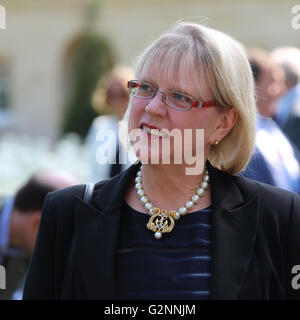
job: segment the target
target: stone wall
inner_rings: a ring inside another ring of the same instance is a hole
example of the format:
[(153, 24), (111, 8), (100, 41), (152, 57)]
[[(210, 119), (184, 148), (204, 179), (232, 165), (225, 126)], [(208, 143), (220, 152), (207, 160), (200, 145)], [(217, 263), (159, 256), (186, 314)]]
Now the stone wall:
[[(65, 57), (69, 47), (79, 34), (83, 27), (84, 21), (84, 9), (92, 0), (0, 0), (0, 4), (5, 6), (7, 13), (7, 29), (0, 31), (0, 57), (6, 58), (10, 65), (10, 77), (11, 107), (15, 122), (12, 128), (16, 131), (45, 136), (54, 141), (57, 137), (62, 120), (64, 103), (66, 98), (67, 85), (65, 81)], [(103, 0), (99, 19), (96, 25), (96, 29), (109, 38), (120, 62), (126, 64), (132, 64), (134, 59), (144, 46), (179, 19), (188, 17), (195, 21), (199, 21), (228, 33), (247, 45), (255, 45), (270, 49), (283, 45), (295, 45), (300, 46), (300, 30), (293, 30), (291, 26), (291, 9), (297, 2), (288, 0), (272, 0), (267, 1), (249, 0), (241, 1), (231, 0), (123, 0)]]

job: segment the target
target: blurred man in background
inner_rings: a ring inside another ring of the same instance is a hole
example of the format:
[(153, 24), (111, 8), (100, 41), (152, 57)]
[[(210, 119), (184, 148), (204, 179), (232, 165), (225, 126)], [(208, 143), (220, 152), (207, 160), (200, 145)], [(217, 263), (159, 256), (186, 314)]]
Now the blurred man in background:
[[(300, 192), (300, 155), (298, 149), (287, 138), (280, 128), (272, 118), (276, 116), (278, 102), (281, 97), (286, 93), (285, 78), (284, 72), (280, 65), (275, 62), (268, 53), (260, 49), (251, 49), (248, 53), (249, 60), (255, 79), (258, 115), (257, 119), (256, 140), (256, 147), (263, 159), (273, 179), (273, 184), (277, 186), (299, 194)], [(258, 177), (253, 177), (251, 166), (246, 171), (244, 175), (251, 178), (255, 179)], [(256, 162), (249, 165), (260, 167), (260, 163)]]
[(271, 55), (274, 60), (281, 65), (285, 73), (285, 84), (287, 88), (287, 92), (280, 100), (277, 107), (277, 111), (274, 119), (279, 125), (285, 133), (293, 142), (300, 150), (300, 49), (293, 47), (280, 47), (273, 51)]
[(0, 202), (0, 265), (4, 265), (6, 272), (6, 290), (0, 290), (0, 300), (15, 299), (21, 299), (22, 295), (23, 283), (34, 247), (37, 233), (41, 217), (41, 213), (44, 199), (47, 193), (70, 186), (78, 183), (76, 179), (68, 173), (60, 171), (44, 170), (35, 174), (16, 192), (15, 196)]

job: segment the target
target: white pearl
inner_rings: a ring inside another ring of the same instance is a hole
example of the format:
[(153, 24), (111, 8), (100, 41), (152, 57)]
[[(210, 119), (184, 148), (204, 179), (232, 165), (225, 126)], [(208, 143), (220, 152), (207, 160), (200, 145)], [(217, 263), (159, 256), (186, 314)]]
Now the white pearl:
[(136, 182), (135, 187), (137, 190), (142, 189), (142, 184), (141, 183), (137, 183)]
[(153, 206), (152, 203), (148, 202), (145, 204), (145, 207), (148, 211), (152, 209)]
[(142, 178), (139, 176), (135, 178), (135, 182), (138, 183), (142, 181)]
[(179, 215), (181, 214), (177, 211), (175, 215), (175, 216), (172, 217), (176, 220), (179, 220), (181, 215)]
[[(206, 169), (201, 182), (201, 187), (198, 188), (195, 195), (192, 196), (191, 201), (186, 202), (184, 207), (179, 208), (175, 215), (173, 216), (174, 220), (176, 220), (180, 219), (181, 215), (185, 215), (189, 209), (193, 208), (194, 204), (196, 204), (204, 193), (207, 188), (208, 188), (209, 184), (208, 185), (209, 179), (208, 170)], [(142, 166), (141, 166), (139, 171), (137, 172), (135, 180), (135, 185), (136, 191), (141, 201), (146, 209), (147, 210), (148, 210), (151, 215), (153, 215), (155, 211), (153, 207), (153, 204), (149, 202), (149, 200), (145, 193), (143, 189), (142, 180)], [(154, 235), (156, 239), (161, 239), (162, 237), (162, 233), (158, 231), (157, 230)]]
[(139, 196), (140, 197), (144, 196), (145, 194), (144, 190), (143, 189), (139, 189), (138, 188), (137, 193)]
[(154, 208), (150, 209), (149, 213), (152, 215), (154, 214)]
[(208, 175), (204, 175), (203, 179), (201, 180), (208, 182), (209, 180), (209, 176)]
[(197, 194), (193, 196), (192, 199), (193, 203), (197, 203), (198, 202), (200, 198), (198, 194)]
[(182, 215), (183, 215), (187, 213), (187, 208), (186, 207), (182, 207), (178, 209), (178, 210), (181, 216)]
[(202, 188), (198, 188), (197, 193), (200, 197), (203, 195), (205, 190)]
[(188, 209), (191, 209), (194, 205), (193, 201), (188, 201), (185, 203), (185, 207)]
[(147, 196), (142, 196), (144, 197), (140, 197), (142, 198), (140, 199), (142, 203), (146, 204), (149, 200)]
[(157, 239), (161, 239), (162, 237), (162, 233), (160, 232), (155, 232), (154, 237)]
[(204, 182), (201, 182), (201, 186), (205, 191), (208, 187), (208, 183), (206, 181), (202, 181)]

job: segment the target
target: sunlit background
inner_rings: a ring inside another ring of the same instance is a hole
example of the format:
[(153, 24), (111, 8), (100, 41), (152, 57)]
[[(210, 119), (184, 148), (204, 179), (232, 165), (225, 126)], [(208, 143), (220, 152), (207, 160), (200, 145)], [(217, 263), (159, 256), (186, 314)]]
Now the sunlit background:
[(300, 29), (293, 28), (291, 22), (293, 17), (292, 9), (298, 1), (280, 0), (259, 1), (255, 0), (122, 0), (106, 0), (100, 1), (86, 0), (0, 0), (0, 4), (6, 9), (6, 30), (0, 30), (0, 195), (5, 196), (13, 193), (30, 174), (40, 168), (54, 168), (68, 170), (84, 183), (89, 181), (89, 163), (85, 141), (85, 137), (92, 120), (97, 115), (90, 105), (90, 98), (98, 79), (116, 64), (132, 65), (139, 52), (152, 40), (178, 20), (183, 19), (200, 22), (223, 31), (238, 39), (246, 46), (256, 46), (269, 50), (284, 45), (300, 46)]

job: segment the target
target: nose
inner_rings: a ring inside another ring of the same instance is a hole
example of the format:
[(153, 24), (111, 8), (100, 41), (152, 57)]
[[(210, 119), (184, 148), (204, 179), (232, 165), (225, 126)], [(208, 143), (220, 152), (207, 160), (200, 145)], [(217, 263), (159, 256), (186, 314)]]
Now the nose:
[(148, 104), (146, 105), (145, 110), (147, 112), (154, 116), (166, 117), (168, 113), (168, 109), (167, 105), (163, 102), (163, 92), (159, 91), (158, 90), (154, 98), (150, 100)]

